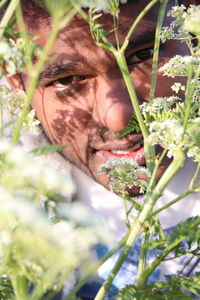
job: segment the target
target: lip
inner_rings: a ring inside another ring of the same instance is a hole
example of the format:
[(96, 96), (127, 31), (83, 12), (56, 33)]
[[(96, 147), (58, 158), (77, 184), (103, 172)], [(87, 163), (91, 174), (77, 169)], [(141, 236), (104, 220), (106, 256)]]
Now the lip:
[(105, 159), (109, 159), (116, 158), (114, 159), (125, 158), (130, 158), (135, 160), (138, 164), (138, 165), (143, 166), (145, 165), (145, 159), (143, 142), (143, 138), (141, 134), (133, 134), (135, 135), (130, 135), (125, 138), (119, 139), (113, 139), (107, 142), (95, 143), (92, 145), (96, 155), (98, 156), (100, 155), (104, 157)]
[(143, 144), (143, 138), (141, 134), (135, 134), (133, 135), (128, 135), (126, 136), (128, 137), (119, 139), (115, 138), (105, 142), (92, 142), (90, 145), (91, 148), (95, 149), (95, 151), (104, 150), (108, 151), (117, 150), (125, 151), (132, 148), (133, 147), (138, 143)]
[(125, 158), (130, 158), (135, 160), (138, 164), (138, 165), (143, 166), (145, 165), (145, 161), (144, 148), (142, 145), (140, 148), (132, 151), (126, 154), (120, 154), (114, 153), (110, 151), (106, 150), (100, 150), (97, 152), (101, 153), (106, 159), (116, 158), (114, 159)]

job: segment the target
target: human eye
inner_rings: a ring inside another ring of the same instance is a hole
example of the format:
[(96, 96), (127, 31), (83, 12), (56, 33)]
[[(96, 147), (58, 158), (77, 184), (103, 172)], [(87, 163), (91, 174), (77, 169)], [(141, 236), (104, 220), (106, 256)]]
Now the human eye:
[(80, 83), (86, 80), (87, 79), (86, 76), (82, 75), (70, 75), (72, 76), (67, 76), (59, 78), (49, 84), (50, 85), (54, 87), (55, 88), (60, 89), (68, 87), (72, 85)]
[(147, 48), (140, 50), (136, 52), (135, 52), (127, 57), (127, 62), (128, 64), (139, 63), (149, 59), (153, 56), (154, 48), (152, 47), (148, 47), (150, 48)]

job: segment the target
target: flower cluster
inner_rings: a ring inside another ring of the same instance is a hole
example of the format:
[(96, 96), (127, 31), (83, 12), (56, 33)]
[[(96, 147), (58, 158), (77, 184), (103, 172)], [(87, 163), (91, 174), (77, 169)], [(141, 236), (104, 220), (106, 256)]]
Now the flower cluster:
[(176, 55), (176, 56), (170, 59), (165, 65), (160, 68), (160, 71), (164, 73), (165, 76), (173, 77), (178, 76), (188, 76), (191, 69), (194, 70), (196, 70), (199, 66), (200, 68), (200, 57), (198, 56), (184, 56)]
[(195, 51), (199, 52), (195, 45), (194, 46), (190, 39), (195, 39), (195, 37), (191, 35), (199, 36), (200, 30), (200, 5), (196, 6), (195, 5), (191, 5), (186, 12), (186, 7), (183, 5), (179, 6), (175, 6), (168, 12), (168, 16), (174, 18), (174, 21), (171, 22), (169, 27), (165, 27), (162, 29), (161, 36), (161, 40), (164, 42), (169, 39), (175, 39), (183, 41), (185, 41), (190, 49), (191, 50), (195, 52)]
[(26, 63), (26, 57), (24, 53), (22, 45), (24, 45), (23, 41), (21, 38), (15, 41), (12, 39), (1, 38), (0, 45), (0, 61), (1, 71), (0, 75), (3, 76), (5, 73), (11, 76), (19, 72), (21, 72)]
[(183, 127), (180, 121), (176, 119), (168, 119), (161, 122), (155, 121), (151, 123), (149, 128), (150, 132), (149, 141), (152, 144), (159, 144), (164, 148), (168, 149), (168, 156), (170, 157), (174, 155), (177, 149), (177, 146), (181, 143), (183, 132)]
[[(148, 139), (151, 144), (160, 144), (164, 148), (168, 149), (168, 157), (174, 156), (176, 152), (181, 148), (186, 153), (188, 157), (192, 157), (194, 161), (200, 161), (200, 150), (199, 146), (200, 142), (200, 133), (199, 128), (200, 120), (199, 101), (194, 101), (189, 113), (189, 117), (186, 128), (184, 128), (184, 121), (185, 107), (183, 102), (178, 102), (173, 106), (165, 106), (165, 110), (163, 110), (163, 105), (161, 105), (156, 111), (155, 107), (159, 104), (155, 98), (152, 103), (146, 107), (146, 104), (142, 106), (143, 114), (145, 118), (146, 122), (149, 126), (150, 135)], [(162, 97), (159, 101), (162, 103)], [(163, 101), (166, 101), (166, 98), (163, 98)], [(170, 103), (173, 104), (173, 101)]]
[(171, 87), (172, 90), (176, 93), (178, 93), (181, 89), (181, 91), (185, 91), (185, 86), (183, 85), (179, 82), (175, 82)]
[[(70, 175), (57, 170), (45, 164), (32, 154), (26, 153), (20, 145), (14, 146), (6, 141), (1, 141), (0, 146), (0, 191), (1, 195), (0, 202), (0, 259), (9, 262), (1, 268), (1, 273), (7, 274), (8, 278), (14, 278), (16, 271), (30, 281), (35, 287), (39, 286), (42, 294), (50, 288), (58, 289), (66, 282), (66, 278), (72, 270), (81, 265), (87, 268), (86, 264), (91, 256), (90, 248), (101, 239), (106, 243), (107, 238), (105, 229), (96, 217), (92, 218), (88, 211), (83, 207), (79, 205), (67, 205), (66, 200), (71, 196), (74, 191), (74, 186), (72, 181)], [(56, 209), (54, 215), (59, 216), (59, 222), (52, 223), (41, 208), (41, 207), (49, 205), (51, 216), (55, 205)], [(60, 215), (57, 214), (60, 208)]]
[(9, 143), (5, 141), (1, 141), (0, 148), (0, 176), (1, 174), (0, 182), (1, 186), (8, 190), (12, 194), (16, 197), (22, 198), (31, 199), (35, 201), (40, 205), (49, 199), (50, 196), (53, 200), (53, 194), (56, 201), (56, 193), (68, 197), (72, 194), (74, 190), (74, 186), (70, 176), (67, 174), (60, 172), (52, 167), (44, 164), (41, 160), (33, 155), (25, 152), (22, 147), (18, 145), (14, 147)]
[(2, 109), (5, 113), (6, 115), (10, 117), (10, 120), (12, 120), (18, 115), (17, 113), (23, 106), (25, 101), (26, 95), (24, 92), (24, 91), (17, 89), (13, 90), (7, 87), (8, 86), (1, 85), (0, 88), (0, 101)]
[[(24, 130), (29, 130), (35, 135), (39, 134), (40, 130), (39, 124), (40, 126), (40, 122), (37, 118), (36, 120), (36, 114), (34, 109), (31, 109), (24, 119), (24, 121), (23, 122), (26, 129)], [(20, 116), (22, 114), (19, 114), (19, 118)]]
[(83, 7), (95, 8), (96, 9), (102, 11), (100, 10), (107, 11), (108, 11), (110, 7), (111, 7), (113, 3), (117, 5), (119, 5), (120, 1), (123, 4), (127, 3), (127, 0), (89, 0), (85, 1), (82, 1), (81, 3), (83, 2)]
[(198, 6), (192, 5), (188, 8), (187, 12), (184, 12), (183, 16), (182, 16), (184, 20), (182, 27), (185, 31), (190, 32), (195, 35), (199, 35), (200, 33), (200, 5)]
[(140, 104), (141, 111), (144, 117), (145, 121), (147, 125), (151, 122), (155, 120), (161, 119), (165, 119), (169, 118), (169, 116), (167, 112), (174, 106), (174, 104), (181, 100), (179, 99), (181, 98), (174, 96), (170, 96), (172, 97), (160, 97), (154, 98), (152, 102), (150, 103), (148, 103), (144, 102), (141, 106)]
[[(0, 104), (2, 112), (2, 118), (6, 124), (7, 123), (11, 122), (12, 123), (12, 127), (14, 127), (14, 123), (19, 116), (20, 118), (21, 112), (23, 108), (26, 101), (26, 95), (24, 91), (18, 89), (14, 89), (14, 90), (2, 85), (1, 87), (0, 85)], [(38, 134), (40, 129), (39, 130), (39, 125), (40, 123), (36, 118), (34, 109), (31, 109), (27, 115), (25, 117), (23, 121), (24, 129), (25, 131), (29, 130), (34, 134)]]
[(27, 153), (20, 145), (14, 146), (6, 141), (1, 141), (0, 146), (0, 256), (1, 262), (6, 260), (6, 264), (1, 265), (1, 269), (0, 276), (4, 276), (8, 280), (14, 280), (20, 273), (20, 278), (25, 278), (33, 287), (29, 293), (25, 298), (38, 299), (50, 289), (59, 290), (66, 281), (66, 277), (71, 276), (71, 271), (78, 267), (82, 267), (86, 270), (89, 260), (91, 260), (91, 250), (94, 244), (99, 242), (99, 240), (105, 243), (109, 240), (107, 231), (95, 215), (93, 218), (86, 208), (78, 204), (67, 203), (67, 199), (71, 196), (74, 191), (74, 185), (69, 174), (62, 172), (44, 164), (40, 159), (31, 153)]
[[(47, 217), (38, 210), (35, 205), (25, 199), (13, 197), (5, 188), (0, 187), (1, 196), (0, 203), (0, 260), (7, 263), (1, 265), (1, 275), (4, 274), (12, 280), (20, 274), (20, 276), (26, 278), (33, 287), (31, 292), (33, 299), (41, 299), (40, 295), (42, 295), (50, 289), (59, 290), (74, 269), (81, 266), (83, 267), (85, 271), (91, 258), (91, 247), (99, 241), (100, 233), (103, 227), (101, 223), (94, 223), (93, 227), (83, 226), (78, 226), (74, 220), (70, 219), (66, 220), (63, 218), (58, 222), (54, 223), (50, 222)], [(84, 207), (65, 207), (70, 215), (71, 209), (78, 214), (85, 211)], [(93, 219), (90, 214), (89, 220)], [(38, 295), (38, 288), (41, 294)], [(36, 293), (34, 298), (34, 291)], [(27, 299), (30, 297), (27, 295)]]
[(120, 158), (122, 159), (110, 159), (103, 165), (101, 167), (99, 171), (100, 173), (104, 173), (108, 175), (110, 177), (110, 181), (109, 185), (111, 190), (118, 194), (122, 194), (126, 193), (134, 187), (139, 187), (140, 189), (140, 193), (142, 193), (146, 190), (147, 186), (147, 182), (150, 175), (147, 169), (138, 165), (136, 161), (132, 159)]
[(168, 156), (174, 156), (177, 150), (181, 149), (190, 157), (195, 161), (200, 161), (200, 150), (199, 146), (200, 142), (200, 134), (199, 130), (200, 120), (200, 85), (199, 81), (200, 69), (200, 58), (198, 54), (200, 45), (199, 41), (200, 13), (200, 6), (191, 5), (187, 10), (183, 5), (174, 7), (168, 12), (168, 16), (175, 18), (168, 28), (163, 28), (161, 35), (161, 39), (164, 41), (167, 39), (175, 39), (183, 41), (188, 45), (191, 55), (183, 56), (177, 55), (173, 57), (163, 66), (159, 69), (165, 75), (173, 78), (177, 76), (185, 78), (186, 84), (184, 85), (179, 82), (175, 82), (172, 87), (172, 89), (176, 94), (180, 91), (185, 91), (185, 97), (184, 101), (177, 97), (168, 98), (154, 99), (149, 105), (144, 103), (141, 107), (146, 123), (149, 127), (150, 134), (149, 138), (149, 142), (153, 144), (159, 144), (168, 150)]

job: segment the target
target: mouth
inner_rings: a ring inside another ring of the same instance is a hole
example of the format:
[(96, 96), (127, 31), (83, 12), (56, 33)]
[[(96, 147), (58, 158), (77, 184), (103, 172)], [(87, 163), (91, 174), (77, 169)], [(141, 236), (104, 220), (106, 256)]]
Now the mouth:
[(129, 137), (129, 139), (123, 139), (117, 140), (117, 139), (106, 143), (98, 144), (94, 145), (95, 153), (96, 154), (101, 154), (104, 158), (109, 159), (116, 158), (114, 159), (125, 158), (130, 158), (135, 160), (138, 164), (138, 165), (143, 166), (145, 165), (145, 158), (144, 151), (143, 140), (142, 136), (139, 134), (133, 136), (132, 141)]
[[(93, 157), (95, 163), (94, 172), (94, 178), (100, 183), (104, 186), (109, 189), (110, 179), (106, 174), (96, 174), (96, 170), (105, 163), (108, 159), (118, 159), (122, 158), (129, 159), (133, 159), (139, 166), (146, 167), (146, 163), (144, 149), (144, 143), (143, 138), (141, 134), (133, 134), (135, 135), (130, 135), (125, 138), (119, 139), (113, 137), (109, 140), (105, 141), (94, 141), (90, 143), (91, 151), (90, 153)], [(162, 161), (159, 167), (157, 173), (156, 178), (157, 182), (165, 171), (170, 162), (169, 158), (165, 157)], [(132, 188), (127, 190), (130, 196), (134, 196), (139, 195), (140, 189), (138, 186), (133, 186)], [(155, 145), (155, 155), (160, 155), (163, 150), (159, 145)], [(137, 175), (141, 178), (140, 174)]]
[(145, 165), (145, 161), (144, 150), (143, 144), (138, 143), (133, 147), (129, 148), (126, 150), (109, 150), (111, 151), (104, 150), (100, 150), (101, 153), (107, 158), (129, 158), (133, 159), (141, 166)]

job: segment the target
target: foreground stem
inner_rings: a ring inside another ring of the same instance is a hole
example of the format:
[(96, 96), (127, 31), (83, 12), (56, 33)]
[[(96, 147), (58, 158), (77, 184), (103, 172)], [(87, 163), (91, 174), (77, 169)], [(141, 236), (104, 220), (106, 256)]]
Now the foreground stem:
[(162, 27), (165, 14), (166, 7), (169, 0), (162, 0), (164, 1), (160, 4), (160, 8), (158, 14), (158, 18), (156, 28), (155, 40), (154, 45), (154, 51), (152, 67), (152, 75), (150, 93), (150, 100), (151, 102), (154, 98), (156, 86), (156, 79), (157, 75), (158, 59), (159, 55), (160, 39), (160, 34)]
[[(184, 236), (183, 234), (176, 239), (175, 240), (175, 241), (165, 248), (165, 249), (160, 256), (155, 259), (146, 269), (143, 273), (138, 280), (138, 283), (141, 285), (145, 283), (148, 278), (159, 265), (170, 252), (178, 245), (184, 240), (187, 238), (188, 234), (186, 233)], [(194, 227), (199, 225), (199, 219), (193, 223), (193, 225)]]
[(12, 141), (15, 145), (18, 141), (20, 136), (20, 132), (23, 125), (24, 120), (29, 110), (34, 92), (36, 88), (39, 77), (45, 62), (52, 47), (54, 43), (60, 29), (58, 25), (59, 24), (55, 24), (52, 29), (51, 34), (45, 47), (40, 60), (39, 61), (35, 69), (32, 73), (32, 79), (29, 87), (28, 90), (26, 102), (23, 108), (21, 115), (16, 124), (13, 135), (12, 140)]
[(15, 293), (16, 299), (17, 300), (27, 300), (29, 298), (28, 291), (28, 287), (27, 283), (26, 278), (22, 276), (17, 276), (17, 275), (10, 281), (12, 281), (13, 289)]
[(117, 245), (102, 258), (93, 265), (92, 264), (87, 272), (87, 273), (78, 283), (73, 289), (63, 300), (68, 300), (72, 299), (75, 295), (80, 289), (89, 279), (99, 268), (99, 267), (115, 254), (119, 249), (123, 247), (126, 241), (128, 235), (126, 235)]
[(135, 284), (137, 284), (138, 280), (139, 277), (140, 279), (141, 273), (142, 275), (146, 267), (147, 248), (147, 244), (149, 237), (149, 233), (147, 232), (142, 232), (142, 240), (140, 253), (140, 257), (138, 267), (138, 271), (137, 275), (135, 279)]
[(18, 5), (20, 1), (21, 0), (12, 0), (9, 5), (1, 21), (0, 26), (0, 39), (3, 36), (5, 29), (14, 13), (16, 8)]
[(155, 154), (155, 150), (153, 146), (147, 142), (147, 140), (149, 133), (144, 121), (139, 105), (139, 103), (135, 89), (129, 72), (125, 57), (123, 53), (116, 51), (114, 54), (121, 72), (122, 72), (123, 78), (127, 87), (132, 104), (133, 105), (134, 113), (138, 122), (144, 138), (144, 146), (146, 162), (148, 168), (151, 174), (153, 172), (154, 166), (154, 162), (153, 158)]
[(139, 233), (142, 226), (148, 217), (151, 212), (156, 201), (159, 198), (167, 184), (168, 184), (178, 171), (183, 165), (185, 160), (185, 155), (183, 151), (179, 150), (174, 158), (174, 159), (167, 169), (163, 175), (152, 193), (146, 201), (141, 212), (138, 217), (133, 224), (129, 235), (123, 251), (111, 272), (96, 296), (95, 300), (103, 299), (104, 296), (107, 292), (114, 279), (126, 258), (134, 243)]
[(129, 43), (129, 41), (135, 30), (138, 25), (144, 17), (149, 11), (159, 0), (152, 0), (142, 11), (135, 20), (130, 29), (127, 35), (121, 48), (122, 52), (124, 53)]

